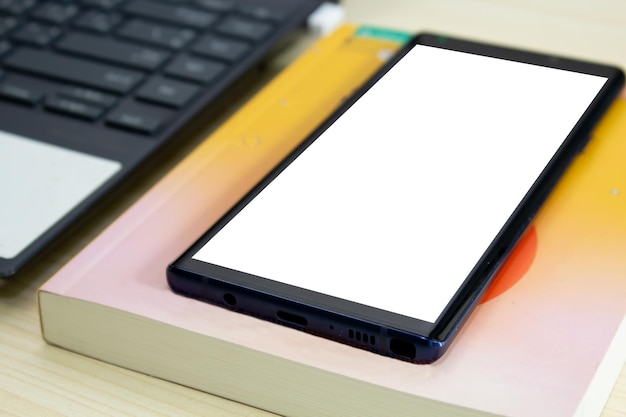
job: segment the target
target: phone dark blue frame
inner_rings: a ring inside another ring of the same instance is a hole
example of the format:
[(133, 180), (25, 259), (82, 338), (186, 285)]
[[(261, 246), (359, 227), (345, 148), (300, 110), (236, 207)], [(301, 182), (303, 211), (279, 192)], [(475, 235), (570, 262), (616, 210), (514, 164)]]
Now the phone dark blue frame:
[[(233, 208), (172, 264), (166, 269), (169, 286), (177, 293), (260, 318), (381, 354), (420, 364), (432, 363), (442, 356), (471, 312), (479, 302), (492, 279), (524, 233), (542, 204), (574, 158), (587, 144), (593, 128), (624, 85), (624, 75), (619, 69), (609, 66), (479, 43), (432, 34), (423, 34), (415, 37), (316, 131), (296, 149)], [(481, 258), (435, 323), (430, 323), (368, 306), (192, 259), (193, 255), (255, 197), (409, 51), (418, 44), (607, 77), (607, 82), (567, 137), (563, 144)]]

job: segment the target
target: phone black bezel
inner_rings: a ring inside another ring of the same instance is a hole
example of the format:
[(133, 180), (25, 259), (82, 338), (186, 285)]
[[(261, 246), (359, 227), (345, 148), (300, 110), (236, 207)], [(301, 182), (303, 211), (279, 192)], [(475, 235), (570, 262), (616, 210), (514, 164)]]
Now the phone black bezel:
[[(176, 292), (245, 313), (293, 327), (390, 356), (417, 363), (430, 363), (441, 357), (469, 313), (478, 303), (492, 278), (531, 222), (534, 216), (572, 160), (587, 144), (593, 127), (618, 93), (624, 82), (624, 75), (619, 69), (609, 66), (430, 34), (422, 34), (415, 37), (327, 120), (168, 268), (167, 274), (170, 287)], [(423, 45), (607, 77), (605, 84), (499, 233), (436, 322), (430, 323), (364, 305), (192, 259), (193, 255), (275, 178), (405, 55), (416, 45)], [(279, 311), (290, 315), (286, 321), (276, 316)], [(232, 298), (225, 300), (225, 294)]]

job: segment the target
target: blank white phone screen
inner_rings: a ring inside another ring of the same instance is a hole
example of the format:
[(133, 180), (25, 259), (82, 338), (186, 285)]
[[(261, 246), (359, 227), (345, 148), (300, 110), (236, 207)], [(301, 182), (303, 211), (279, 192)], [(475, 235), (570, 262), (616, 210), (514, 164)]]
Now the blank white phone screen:
[(192, 257), (196, 259), (430, 322), (435, 321), (606, 81), (606, 78), (419, 45), (415, 47), (234, 218)]

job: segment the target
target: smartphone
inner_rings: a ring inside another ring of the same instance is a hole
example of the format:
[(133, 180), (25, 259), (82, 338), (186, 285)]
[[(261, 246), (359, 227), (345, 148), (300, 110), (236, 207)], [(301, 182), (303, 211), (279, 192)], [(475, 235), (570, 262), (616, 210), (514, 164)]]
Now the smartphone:
[(373, 352), (416, 363), (432, 363), (443, 355), (496, 273), (570, 163), (586, 146), (592, 129), (624, 84), (624, 73), (613, 67), (429, 34), (416, 36), (340, 109), (167, 269), (168, 284), (177, 293)]

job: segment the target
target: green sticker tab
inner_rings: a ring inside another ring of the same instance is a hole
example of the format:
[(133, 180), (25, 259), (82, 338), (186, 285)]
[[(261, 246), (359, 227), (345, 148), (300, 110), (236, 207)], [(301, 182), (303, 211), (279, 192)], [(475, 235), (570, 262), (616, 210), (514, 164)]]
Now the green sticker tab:
[(412, 38), (411, 34), (404, 32), (390, 30), (367, 26), (363, 26), (358, 28), (355, 34), (358, 37), (367, 37), (381, 39), (399, 43), (403, 44), (407, 42)]

